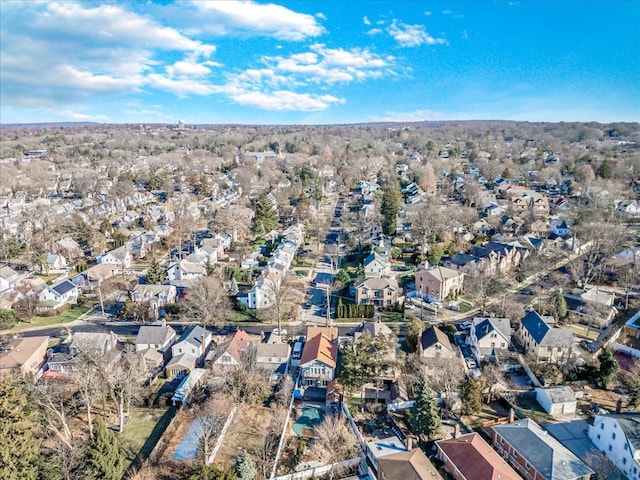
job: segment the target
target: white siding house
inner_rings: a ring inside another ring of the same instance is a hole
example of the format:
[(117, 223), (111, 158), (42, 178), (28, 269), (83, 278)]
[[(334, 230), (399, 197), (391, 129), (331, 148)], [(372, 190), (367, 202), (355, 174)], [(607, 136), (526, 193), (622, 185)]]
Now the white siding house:
[(640, 480), (640, 413), (633, 413), (596, 415), (593, 422), (589, 427), (588, 434), (594, 445), (631, 480)]

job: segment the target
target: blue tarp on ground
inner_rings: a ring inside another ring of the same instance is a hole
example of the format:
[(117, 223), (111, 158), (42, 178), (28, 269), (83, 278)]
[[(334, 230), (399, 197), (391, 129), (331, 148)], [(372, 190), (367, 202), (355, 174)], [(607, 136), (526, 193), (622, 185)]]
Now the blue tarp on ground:
[(173, 457), (173, 461), (184, 461), (195, 460), (197, 457), (199, 440), (202, 434), (202, 422), (198, 419), (194, 419), (182, 439), (175, 451)]

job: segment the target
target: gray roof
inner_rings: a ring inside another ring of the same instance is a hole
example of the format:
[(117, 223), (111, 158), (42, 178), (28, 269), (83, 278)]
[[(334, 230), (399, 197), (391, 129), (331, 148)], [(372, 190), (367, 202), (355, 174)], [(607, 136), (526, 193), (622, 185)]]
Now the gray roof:
[(479, 341), (494, 330), (500, 333), (508, 340), (511, 338), (511, 329), (510, 320), (507, 318), (501, 318), (490, 317), (483, 319), (473, 319), (478, 322), (475, 327), (475, 334)]
[(543, 391), (548, 396), (552, 403), (559, 403), (576, 402), (576, 397), (574, 391), (570, 387), (566, 386), (559, 386), (561, 387), (545, 388), (536, 388), (536, 391)]
[(393, 335), (393, 331), (384, 323), (380, 321), (374, 322), (363, 322), (358, 326), (351, 332), (356, 339), (365, 332), (369, 332), (371, 337), (375, 337), (380, 334), (386, 335), (388, 336)]
[(356, 288), (366, 288), (372, 290), (382, 290), (388, 287), (395, 290), (399, 290), (398, 281), (394, 278), (368, 278), (363, 280), (356, 285)]
[(176, 343), (186, 342), (199, 347), (201, 343), (201, 337), (203, 336), (207, 337), (211, 334), (206, 329), (200, 326), (196, 326), (191, 329), (184, 332), (181, 336)]
[(162, 345), (170, 338), (175, 335), (175, 331), (171, 326), (149, 325), (144, 325), (140, 327), (135, 343), (138, 345)]
[(421, 340), (422, 348), (426, 349), (438, 343), (442, 344), (446, 348), (451, 351), (453, 351), (453, 348), (451, 344), (447, 335), (435, 326), (433, 326), (422, 333)]
[(503, 438), (534, 468), (547, 480), (573, 480), (595, 473), (585, 463), (540, 427), (537, 423), (530, 419), (523, 419), (511, 423), (490, 427)]

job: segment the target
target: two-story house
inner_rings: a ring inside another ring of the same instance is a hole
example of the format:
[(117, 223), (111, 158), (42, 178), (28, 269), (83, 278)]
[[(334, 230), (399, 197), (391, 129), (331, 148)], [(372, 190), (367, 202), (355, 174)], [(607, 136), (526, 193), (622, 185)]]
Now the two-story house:
[(305, 387), (310, 388), (326, 388), (329, 383), (334, 379), (337, 362), (338, 349), (336, 341), (333, 340), (321, 333), (311, 338), (307, 338), (300, 361), (300, 384)]
[(392, 306), (397, 303), (400, 289), (395, 278), (367, 278), (357, 282), (355, 286), (357, 304), (373, 304), (379, 307)]
[(473, 319), (467, 339), (467, 343), (479, 359), (499, 360), (499, 356), (507, 352), (511, 342), (511, 331), (510, 320), (507, 318), (485, 317), (477, 317)]
[(64, 280), (56, 284), (48, 287), (39, 294), (38, 299), (44, 304), (44, 308), (49, 309), (56, 309), (66, 304), (77, 304), (80, 288), (69, 280)]
[(177, 290), (174, 285), (163, 285), (137, 284), (131, 291), (130, 296), (133, 302), (147, 305), (152, 318), (158, 318), (166, 305), (175, 303), (178, 297)]
[(176, 332), (171, 326), (163, 325), (143, 325), (140, 328), (135, 341), (136, 352), (142, 355), (148, 366), (155, 367), (160, 366), (164, 360), (170, 356), (171, 346), (176, 337)]
[(107, 264), (114, 265), (118, 266), (121, 270), (127, 269), (131, 267), (133, 262), (133, 257), (127, 245), (123, 245), (104, 254), (96, 258), (96, 262), (99, 264)]
[(415, 288), (423, 295), (427, 295), (442, 300), (450, 296), (455, 298), (462, 292), (465, 274), (460, 271), (441, 266), (437, 266), (416, 272), (415, 277)]
[(509, 423), (489, 427), (489, 432), (495, 449), (527, 480), (589, 480), (595, 472), (573, 453), (531, 419), (527, 418)]
[(364, 278), (379, 278), (387, 276), (390, 274), (390, 264), (388, 258), (385, 256), (381, 255), (374, 251), (373, 251), (363, 260)]
[(537, 362), (552, 362), (563, 364), (570, 358), (573, 350), (574, 340), (573, 333), (566, 329), (555, 327), (555, 319), (552, 317), (543, 317), (533, 310), (526, 313), (522, 320), (519, 328), (514, 335), (519, 344), (524, 348), (526, 354), (532, 359)]
[(253, 346), (254, 342), (250, 336), (246, 331), (240, 329), (228, 335), (224, 342), (219, 345), (216, 357), (213, 363), (214, 369), (221, 370), (235, 369), (242, 364), (242, 354)]
[(456, 350), (451, 344), (447, 335), (438, 328), (433, 326), (424, 331), (420, 337), (418, 346), (423, 358), (443, 358), (448, 359), (456, 357)]
[(631, 480), (640, 480), (640, 412), (634, 412), (602, 415), (596, 414), (592, 424), (588, 429), (588, 436), (596, 447)]
[(188, 375), (195, 367), (201, 365), (211, 344), (212, 338), (211, 332), (200, 326), (197, 326), (185, 331), (182, 335), (171, 347), (172, 357), (165, 369), (168, 378), (181, 378)]
[(192, 280), (205, 275), (206, 273), (206, 266), (202, 263), (192, 263), (185, 259), (181, 260), (181, 261), (170, 264), (167, 268), (167, 277), (169, 281), (182, 280)]

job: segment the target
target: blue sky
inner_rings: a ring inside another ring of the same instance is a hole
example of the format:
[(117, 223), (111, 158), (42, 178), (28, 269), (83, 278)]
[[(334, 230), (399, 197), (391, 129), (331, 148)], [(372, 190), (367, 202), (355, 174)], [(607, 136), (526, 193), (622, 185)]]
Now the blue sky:
[(363, 1), (310, 1), (269, 3), (249, 1), (75, 2), (0, 1), (0, 122), (91, 121), (103, 122), (174, 123), (181, 119), (188, 123), (313, 124), (397, 121), (492, 119), (542, 121), (640, 121), (640, 1)]

